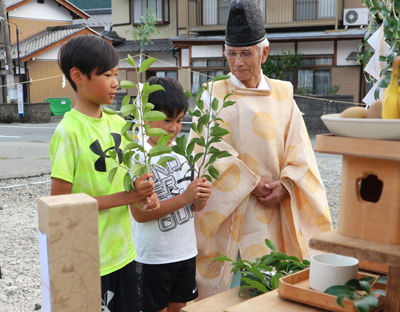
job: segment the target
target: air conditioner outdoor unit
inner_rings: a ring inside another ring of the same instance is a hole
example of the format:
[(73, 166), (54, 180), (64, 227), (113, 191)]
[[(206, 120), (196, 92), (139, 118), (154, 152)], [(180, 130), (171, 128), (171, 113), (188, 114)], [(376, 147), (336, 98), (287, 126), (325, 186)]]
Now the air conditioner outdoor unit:
[(346, 27), (347, 26), (368, 25), (369, 13), (369, 9), (367, 8), (355, 8), (351, 9), (344, 9), (343, 14), (343, 23)]

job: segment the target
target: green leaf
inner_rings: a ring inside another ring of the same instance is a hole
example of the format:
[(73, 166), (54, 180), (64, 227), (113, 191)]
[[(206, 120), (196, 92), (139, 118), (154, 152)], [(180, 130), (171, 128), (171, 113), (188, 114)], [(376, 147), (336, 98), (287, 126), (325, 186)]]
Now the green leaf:
[(131, 81), (123, 80), (120, 83), (120, 87), (123, 88), (129, 89), (130, 88), (137, 87), (135, 83)]
[(227, 101), (225, 100), (230, 96), (234, 94), (231, 93), (227, 94), (224, 96), (223, 102)]
[(288, 257), (285, 253), (281, 252), (275, 252), (273, 256), (275, 259), (279, 260), (283, 260), (287, 258)]
[(196, 117), (200, 117), (201, 115), (201, 114), (200, 110), (197, 110), (193, 111), (189, 110), (189, 115)]
[(361, 288), (369, 294), (371, 289), (371, 287), (369, 283), (365, 281), (359, 281)]
[(144, 61), (143, 62), (139, 69), (139, 73), (145, 72), (156, 60), (155, 58), (151, 57), (148, 58)]
[(128, 151), (127, 150), (139, 148), (139, 150), (142, 146), (135, 142), (131, 142), (127, 144), (126, 144), (124, 148), (124, 152)]
[(123, 158), (123, 162), (125, 166), (129, 168), (130, 167), (132, 163), (132, 159), (131, 159), (134, 152), (135, 151), (129, 151), (125, 153), (124, 152)]
[(289, 260), (293, 260), (299, 262), (300, 262), (299, 258), (298, 258), (294, 256), (288, 256), (287, 259)]
[(373, 291), (370, 293), (376, 295), (386, 296), (386, 291), (384, 290), (378, 289)]
[(304, 264), (309, 266), (310, 265), (310, 261), (305, 259), (301, 262)]
[(223, 136), (230, 133), (229, 132), (229, 131), (223, 128), (218, 127), (214, 126), (213, 128), (212, 126), (211, 136)]
[(127, 133), (130, 128), (131, 124), (130, 122), (126, 122), (124, 126), (122, 127), (121, 134), (124, 135)]
[(221, 255), (221, 256), (210, 261), (218, 261), (222, 262), (227, 261), (234, 262), (233, 260), (228, 257), (224, 255)]
[(185, 93), (189, 98), (194, 99), (192, 93), (187, 89), (185, 92)]
[(361, 300), (366, 302), (376, 310), (379, 302), (379, 299), (373, 295), (370, 295), (366, 296), (358, 300)]
[(151, 85), (144, 90), (143, 93), (144, 94), (149, 94), (159, 90), (161, 90), (165, 91), (165, 90), (161, 85), (155, 84), (153, 85)]
[(200, 87), (196, 94), (196, 98), (195, 96), (196, 100), (196, 102), (198, 102), (200, 98), (202, 93), (203, 93), (203, 87)]
[(204, 154), (202, 151), (201, 153), (197, 153), (194, 158), (194, 162), (197, 162)]
[(117, 154), (115, 150), (116, 149), (111, 149), (113, 150), (109, 150), (109, 152), (108, 152), (110, 156), (110, 158), (113, 158), (111, 159), (116, 160)]
[(204, 177), (208, 180), (206, 181), (212, 182), (212, 178), (208, 175), (207, 174), (203, 174), (201, 177), (203, 178)]
[(115, 167), (113, 168), (109, 171), (108, 178), (109, 183), (112, 184), (114, 178), (117, 171), (118, 167)]
[(342, 307), (343, 308), (344, 308), (342, 300), (346, 298), (343, 296), (338, 296), (336, 302), (337, 300), (338, 305)]
[(352, 279), (348, 281), (345, 284), (345, 286), (347, 286), (354, 290), (363, 290), (363, 289), (360, 284), (360, 281), (357, 279)]
[[(143, 168), (143, 165), (140, 163), (134, 163), (130, 168), (130, 170), (133, 176), (139, 176), (138, 172)], [(133, 186), (133, 183), (132, 184)]]
[(255, 276), (261, 280), (265, 279), (264, 278), (263, 274), (256, 268), (254, 268), (250, 267), (249, 269), (248, 267), (248, 271), (252, 272)]
[(139, 113), (137, 106), (138, 105), (134, 105), (133, 108), (133, 115), (136, 120), (139, 121), (140, 118)]
[(151, 112), (146, 112), (143, 117), (144, 121), (148, 121), (146, 122), (153, 121), (158, 121), (166, 119), (168, 117), (165, 114), (159, 111), (149, 111)]
[(126, 105), (121, 107), (121, 110), (122, 116), (127, 116), (133, 113), (134, 109), (134, 105), (132, 104), (128, 104)]
[(279, 287), (279, 280), (283, 275), (282, 273), (278, 272), (271, 278), (271, 282), (272, 286), (274, 289), (278, 289)]
[(377, 283), (383, 284), (387, 284), (387, 276), (385, 276), (381, 277), (380, 279), (378, 279)]
[(125, 139), (130, 142), (133, 142), (133, 138), (132, 137), (129, 133), (130, 132), (128, 132), (124, 134)]
[(382, 88), (386, 88), (388, 87), (388, 83), (385, 83), (387, 82), (383, 79), (381, 79), (378, 83), (378, 87)]
[(336, 296), (344, 296), (347, 298), (357, 298), (358, 294), (358, 293), (349, 287), (348, 286), (340, 285), (334, 285), (336, 286), (332, 286), (325, 290), (325, 293)]
[(191, 141), (187, 146), (186, 153), (186, 155), (190, 156), (191, 155), (192, 155), (195, 143), (196, 142)]
[[(197, 107), (200, 108), (198, 109), (202, 111), (204, 108), (204, 104), (203, 99), (202, 101), (201, 99), (197, 101)], [(199, 117), (200, 117), (200, 116), (196, 116)], [(201, 113), (199, 114), (201, 115)]]
[(193, 123), (191, 124), (191, 128), (196, 134), (197, 132), (197, 128), (195, 123)]
[(254, 288), (260, 291), (265, 293), (269, 291), (268, 290), (265, 285), (257, 281), (252, 280), (244, 277), (240, 279), (245, 282)]
[(218, 109), (218, 103), (219, 105), (218, 100), (217, 98), (214, 98), (212, 102), (211, 106), (214, 111), (217, 111)]
[(215, 179), (217, 180), (219, 176), (219, 172), (218, 171), (214, 166), (210, 165), (208, 168), (208, 171), (211, 176)]
[(164, 145), (158, 145), (154, 147), (149, 151), (149, 155), (152, 157), (171, 152), (171, 148)]
[(229, 79), (231, 77), (227, 75), (217, 75), (213, 78), (213, 82), (215, 82), (221, 80)]
[(128, 93), (126, 96), (125, 95), (122, 101), (122, 106), (124, 106), (128, 104), (129, 104), (131, 97)]
[(177, 144), (182, 151), (186, 151), (186, 136), (184, 135), (181, 136), (176, 138), (175, 140)]
[(365, 281), (369, 283), (373, 282), (375, 279), (374, 277), (370, 276), (365, 276), (359, 279), (361, 281)]
[(258, 264), (258, 268), (263, 269), (263, 270), (271, 272), (272, 270), (272, 268), (268, 266), (260, 264), (259, 266)]
[(165, 156), (161, 158), (160, 158), (157, 163), (157, 164), (162, 166), (162, 165), (167, 163), (167, 162), (175, 160), (175, 158), (171, 156)]
[(127, 62), (131, 65), (131, 66), (136, 67), (135, 62), (131, 55), (128, 54)]
[(185, 152), (177, 145), (173, 145), (171, 148), (174, 152), (183, 156), (186, 157)]
[(111, 115), (114, 115), (118, 113), (114, 110), (107, 107), (105, 107), (102, 109), (104, 113)]
[(239, 291), (238, 294), (239, 298), (240, 296), (240, 295), (244, 290), (249, 289), (253, 289), (253, 287), (248, 285), (246, 286), (241, 286)]
[(222, 107), (225, 108), (233, 105), (237, 102), (233, 101), (227, 101), (225, 102), (224, 102)]
[(123, 182), (125, 191), (128, 192), (130, 192), (131, 188), (131, 184), (130, 186), (131, 181), (131, 177), (129, 173), (130, 172), (126, 172), (124, 176)]
[(359, 300), (355, 300), (354, 303), (354, 304), (356, 308), (359, 312), (369, 312), (369, 305), (368, 301)]
[(276, 248), (274, 244), (271, 240), (267, 239), (265, 239), (265, 243), (267, 246), (268, 247), (272, 250), (276, 252)]
[(150, 137), (157, 137), (165, 135), (169, 135), (167, 134), (169, 133), (164, 130), (160, 128), (150, 128), (150, 129), (146, 131), (146, 135)]

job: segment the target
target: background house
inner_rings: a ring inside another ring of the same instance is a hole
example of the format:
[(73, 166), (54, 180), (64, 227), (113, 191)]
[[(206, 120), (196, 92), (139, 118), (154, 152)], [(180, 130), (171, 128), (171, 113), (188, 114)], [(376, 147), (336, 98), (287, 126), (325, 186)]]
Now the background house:
[[(305, 87), (313, 89), (316, 94), (324, 94), (328, 92), (331, 85), (341, 84), (338, 94), (353, 94), (355, 102), (360, 102), (367, 90), (361, 68), (354, 59), (349, 58), (363, 40), (366, 30), (359, 26), (368, 24), (368, 15), (362, 5), (362, 0), (284, 0), (280, 1), (258, 0), (264, 16), (266, 32), (270, 43), (270, 58), (282, 51), (302, 52), (305, 56), (305, 63), (291, 78), (295, 88)], [(146, 7), (151, 8), (158, 20), (157, 28), (163, 32), (153, 38), (155, 43), (161, 40), (170, 40), (174, 49), (162, 56), (163, 63), (153, 64), (152, 71), (176, 72), (177, 79), (181, 82), (184, 88), (195, 92), (208, 77), (228, 72), (229, 68), (224, 55), (224, 32), (230, 0), (221, 0), (112, 0), (113, 31), (127, 40), (125, 44), (132, 40), (131, 31), (135, 30)], [(121, 63), (121, 78), (127, 79), (132, 69), (127, 64)], [(158, 58), (156, 52), (148, 50), (147, 54)]]
[[(23, 83), (25, 102), (44, 102), (46, 98), (59, 97), (69, 97), (73, 103), (75, 99), (75, 93), (67, 82), (64, 89), (62, 73), (58, 66), (57, 59), (58, 52), (61, 45), (75, 36), (83, 34), (100, 35), (95, 31), (82, 23), (89, 18), (89, 15), (66, 0), (6, 0), (6, 8), (9, 25), (12, 57), (15, 70), (14, 82), (24, 82), (31, 81), (31, 83)], [(0, 74), (2, 86), (6, 84), (5, 73), (4, 53), (0, 52), (1, 69)], [(0, 102), (6, 103), (6, 94), (4, 86), (0, 91)], [(19, 55), (17, 48), (17, 29), (18, 27), (19, 51)], [(80, 24), (73, 24), (74, 20), (79, 20)]]

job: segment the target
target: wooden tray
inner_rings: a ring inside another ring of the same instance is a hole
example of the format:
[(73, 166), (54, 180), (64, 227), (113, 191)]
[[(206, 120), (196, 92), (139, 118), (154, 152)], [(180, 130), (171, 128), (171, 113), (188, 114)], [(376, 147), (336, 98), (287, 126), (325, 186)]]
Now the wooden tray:
[[(344, 308), (339, 306), (336, 301), (336, 296), (330, 295), (311, 289), (309, 285), (309, 268), (282, 278), (280, 279), (278, 292), (281, 297), (324, 309), (331, 311), (344, 312), (342, 311), (351, 312), (358, 312), (354, 305), (354, 303), (346, 299), (342, 300)], [(385, 296), (378, 296), (379, 301), (378, 306), (378, 311), (384, 307)], [(372, 290), (379, 289), (385, 289), (386, 285), (380, 284), (375, 284)], [(366, 276), (372, 276), (376, 277), (377, 275), (360, 272), (359, 271), (358, 278)], [(369, 311), (373, 311), (372, 307)]]

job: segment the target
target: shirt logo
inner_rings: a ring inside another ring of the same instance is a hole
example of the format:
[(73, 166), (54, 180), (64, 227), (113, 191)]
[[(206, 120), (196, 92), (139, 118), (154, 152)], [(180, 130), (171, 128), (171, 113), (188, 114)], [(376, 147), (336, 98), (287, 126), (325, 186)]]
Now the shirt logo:
[(122, 149), (119, 148), (121, 144), (121, 135), (118, 133), (110, 133), (113, 138), (114, 142), (114, 146), (110, 147), (107, 149), (103, 151), (101, 146), (98, 140), (95, 140), (90, 146), (91, 151), (95, 154), (99, 156), (101, 156), (95, 161), (94, 166), (95, 170), (101, 172), (105, 172), (107, 171), (106, 166), (106, 158), (110, 158), (110, 156), (105, 154), (110, 150), (115, 149), (116, 153), (117, 153), (118, 157), (119, 164), (121, 164), (123, 159), (123, 153)]

